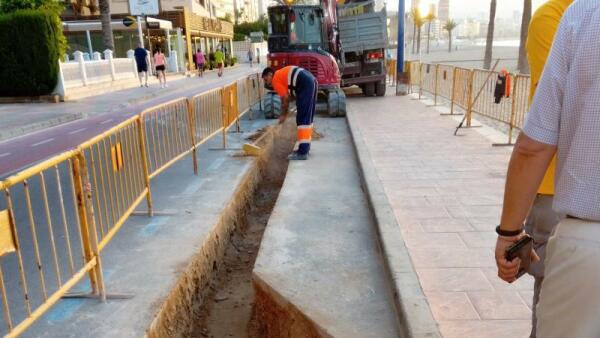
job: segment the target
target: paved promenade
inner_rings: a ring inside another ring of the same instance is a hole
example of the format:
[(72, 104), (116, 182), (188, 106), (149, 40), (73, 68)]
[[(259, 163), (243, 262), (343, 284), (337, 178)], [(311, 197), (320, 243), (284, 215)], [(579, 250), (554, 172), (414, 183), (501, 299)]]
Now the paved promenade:
[(496, 237), (493, 230), (499, 221), (507, 165), (512, 147), (491, 147), (492, 141), (483, 135), (488, 132), (483, 128), (462, 130), (457, 137), (452, 136), (457, 123), (452, 117), (440, 116), (439, 111), (409, 97), (389, 97), (382, 98), (358, 98), (350, 100), (349, 109), (355, 112), (362, 136), (396, 217), (421, 285), (443, 337), (528, 337), (530, 328), (531, 304), (533, 280), (529, 275), (523, 277), (512, 286), (497, 278), (493, 252)]

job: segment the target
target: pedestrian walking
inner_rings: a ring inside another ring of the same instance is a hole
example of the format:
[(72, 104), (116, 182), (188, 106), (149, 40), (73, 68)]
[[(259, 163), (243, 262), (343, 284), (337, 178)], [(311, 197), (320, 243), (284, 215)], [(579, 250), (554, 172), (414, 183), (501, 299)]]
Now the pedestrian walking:
[(219, 49), (218, 48), (214, 54), (214, 56), (215, 62), (218, 69), (218, 75), (220, 78), (223, 74), (224, 64), (225, 56), (223, 52)]
[(313, 122), (316, 106), (316, 102), (318, 86), (316, 78), (308, 71), (302, 68), (295, 66), (288, 66), (275, 71), (271, 68), (264, 68), (262, 75), (266, 87), (275, 91), (282, 99), (282, 113), (278, 121), (282, 123), (287, 119), (290, 97), (296, 98), (297, 115), (296, 117), (298, 149), (288, 156), (288, 160), (307, 160), (310, 149), (313, 129)]
[(139, 42), (137, 47), (134, 51), (134, 56), (136, 63), (137, 71), (140, 84), (140, 87), (144, 87), (143, 79), (145, 76), (145, 87), (148, 87), (148, 64), (149, 64), (148, 60), (149, 56), (147, 51)]
[(205, 62), (205, 57), (201, 49), (198, 49), (196, 54), (195, 55), (195, 59), (197, 67), (199, 77), (203, 77)]
[[(547, 241), (553, 233), (561, 218), (552, 208), (554, 193), (554, 178), (556, 167), (556, 157), (554, 157), (543, 179), (525, 223), (525, 232), (533, 238), (535, 251), (541, 260), (530, 265), (528, 273), (535, 278), (532, 306), (532, 329), (530, 337), (535, 338), (537, 321), (536, 309), (544, 276), (544, 261)], [(555, 34), (564, 13), (573, 0), (549, 0), (540, 6), (534, 14), (530, 23), (526, 45), (528, 60), (531, 72), (530, 101), (532, 100), (553, 42)]]
[(162, 51), (160, 47), (158, 47), (154, 55), (154, 60), (155, 70), (157, 74), (161, 88), (165, 88), (168, 87), (166, 81), (165, 67), (166, 63), (166, 58)]
[(248, 58), (250, 65), (250, 67), (253, 67), (253, 53), (252, 48), (251, 46), (247, 53)]
[(520, 265), (520, 260), (507, 261), (504, 256), (506, 248), (524, 236), (523, 223), (536, 197), (536, 193), (555, 154), (557, 158), (553, 211), (566, 216), (560, 222), (547, 243), (544, 276), (536, 311), (537, 320), (536, 331), (538, 337), (547, 338), (561, 337), (577, 338), (600, 337), (600, 322), (597, 318), (600, 301), (598, 286), (600, 279), (600, 181), (600, 116), (596, 105), (600, 73), (596, 71), (600, 65), (600, 41), (597, 37), (600, 30), (600, 2), (593, 0), (577, 0), (566, 10), (558, 29), (522, 133), (517, 140), (509, 166), (501, 222), (497, 229), (499, 234), (495, 253), (499, 277), (508, 282), (514, 281)]

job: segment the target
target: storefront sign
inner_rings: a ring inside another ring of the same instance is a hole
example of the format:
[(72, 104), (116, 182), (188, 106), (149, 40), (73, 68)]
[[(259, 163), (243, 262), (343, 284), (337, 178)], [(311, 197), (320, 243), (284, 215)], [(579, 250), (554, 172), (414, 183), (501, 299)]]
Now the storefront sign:
[(129, 0), (130, 14), (135, 16), (154, 15), (158, 15), (160, 10), (159, 8), (159, 4), (158, 0)]

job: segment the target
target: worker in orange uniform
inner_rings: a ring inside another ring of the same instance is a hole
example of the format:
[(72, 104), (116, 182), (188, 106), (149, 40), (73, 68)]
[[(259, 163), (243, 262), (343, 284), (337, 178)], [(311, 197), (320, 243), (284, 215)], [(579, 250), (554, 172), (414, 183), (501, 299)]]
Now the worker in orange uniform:
[[(544, 276), (544, 264), (545, 248), (549, 238), (553, 233), (561, 218), (552, 208), (554, 193), (554, 180), (556, 164), (556, 157), (554, 157), (544, 177), (533, 205), (525, 224), (525, 231), (533, 237), (535, 250), (541, 260), (531, 264), (528, 272), (535, 278), (533, 302), (532, 324), (532, 331), (530, 337), (535, 338), (537, 321), (536, 312), (536, 305), (539, 300), (540, 292)], [(533, 16), (529, 27), (526, 47), (531, 73), (530, 102), (532, 101), (541, 76), (562, 16), (574, 0), (550, 0), (540, 6)]]
[(262, 76), (266, 88), (273, 90), (282, 98), (282, 113), (279, 119), (281, 124), (287, 119), (290, 97), (295, 97), (296, 101), (297, 111), (296, 121), (297, 127), (298, 149), (288, 156), (288, 160), (306, 160), (309, 152), (312, 136), (314, 115), (316, 107), (316, 101), (318, 85), (316, 78), (308, 71), (302, 68), (295, 66), (288, 66), (275, 71), (271, 68), (264, 69)]

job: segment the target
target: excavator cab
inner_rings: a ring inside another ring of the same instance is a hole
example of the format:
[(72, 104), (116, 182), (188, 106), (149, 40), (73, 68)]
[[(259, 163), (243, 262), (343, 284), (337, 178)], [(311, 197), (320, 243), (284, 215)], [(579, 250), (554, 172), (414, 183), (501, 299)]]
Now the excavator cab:
[[(326, 101), (316, 107), (320, 110), (327, 110), (330, 116), (345, 116), (345, 95), (340, 87), (341, 75), (337, 61), (330, 52), (331, 48), (329, 38), (332, 34), (333, 27), (326, 19), (326, 15), (321, 5), (295, 5), (289, 6), (279, 5), (268, 8), (269, 26), (268, 46), (269, 50), (268, 59), (269, 66), (276, 70), (286, 66), (293, 65), (301, 67), (311, 72), (318, 82), (321, 101)], [(278, 106), (275, 101), (272, 105), (266, 102), (267, 109), (277, 110)], [(273, 115), (277, 115), (276, 111)]]

